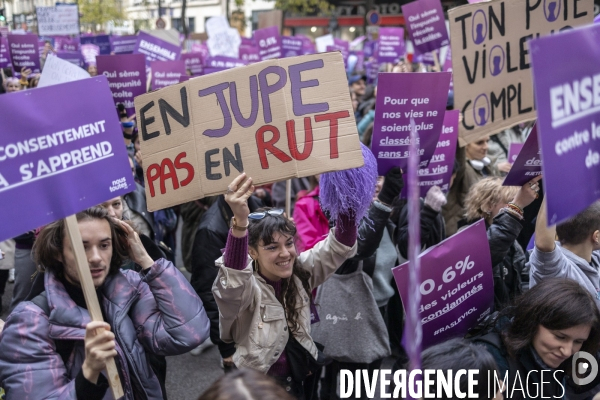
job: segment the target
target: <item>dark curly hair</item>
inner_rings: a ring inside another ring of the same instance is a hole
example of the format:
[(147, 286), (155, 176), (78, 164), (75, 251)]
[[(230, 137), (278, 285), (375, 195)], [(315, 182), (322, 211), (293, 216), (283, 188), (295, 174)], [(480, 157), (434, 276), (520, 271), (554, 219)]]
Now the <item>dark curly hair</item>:
[[(65, 220), (61, 219), (44, 227), (37, 238), (32, 251), (35, 263), (40, 271), (51, 270), (57, 277), (64, 278), (64, 266), (60, 259), (63, 252), (64, 239), (67, 235)], [(113, 252), (110, 265), (109, 274), (110, 275), (118, 272), (120, 268), (128, 257), (127, 232), (120, 226), (115, 223), (106, 210), (100, 207), (92, 207), (76, 214), (76, 218), (78, 222), (89, 220), (106, 220), (109, 224), (111, 232)]]
[[(276, 233), (280, 233), (285, 235), (294, 237), (296, 234), (296, 228), (292, 221), (282, 214), (278, 216), (268, 215), (264, 218), (260, 220), (251, 220), (248, 229), (248, 239), (250, 248), (257, 250), (260, 242), (262, 247), (274, 242), (273, 238)], [(293, 277), (295, 276), (301, 281), (303, 289), (310, 298), (312, 296), (309, 281), (311, 274), (300, 266), (296, 256), (292, 270), (292, 276), (282, 280), (282, 287), (283, 299), (279, 299), (285, 310), (288, 323), (290, 323), (290, 329), (292, 333), (296, 333), (299, 329), (298, 320), (300, 313), (300, 307), (297, 307), (296, 301), (299, 290)], [(271, 208), (261, 208), (256, 211), (266, 211), (271, 210)]]

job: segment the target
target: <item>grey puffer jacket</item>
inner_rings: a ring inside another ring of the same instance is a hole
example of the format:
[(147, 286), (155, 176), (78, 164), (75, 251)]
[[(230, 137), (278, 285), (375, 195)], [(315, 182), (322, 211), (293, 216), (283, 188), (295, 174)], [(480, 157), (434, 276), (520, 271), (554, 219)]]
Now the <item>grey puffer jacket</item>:
[[(100, 290), (102, 297), (101, 305), (105, 317), (116, 337), (118, 355), (116, 359), (126, 399), (134, 400), (134, 390), (139, 399), (162, 399), (161, 387), (146, 358), (146, 351), (166, 356), (182, 354), (198, 346), (209, 336), (209, 322), (201, 301), (183, 275), (168, 260), (160, 259), (147, 270), (140, 273), (130, 270), (108, 276)], [(68, 295), (64, 286), (52, 272), (45, 272), (45, 287), (50, 312), (47, 316), (37, 305), (28, 301), (20, 303), (10, 315), (0, 336), (0, 386), (4, 388), (8, 399), (76, 399), (75, 378), (81, 369), (85, 356), (84, 342), (85, 326), (91, 321), (87, 309), (78, 307)], [(56, 342), (72, 339), (75, 343), (70, 356), (65, 363), (58, 352)], [(108, 390), (103, 399), (112, 399), (112, 394)]]

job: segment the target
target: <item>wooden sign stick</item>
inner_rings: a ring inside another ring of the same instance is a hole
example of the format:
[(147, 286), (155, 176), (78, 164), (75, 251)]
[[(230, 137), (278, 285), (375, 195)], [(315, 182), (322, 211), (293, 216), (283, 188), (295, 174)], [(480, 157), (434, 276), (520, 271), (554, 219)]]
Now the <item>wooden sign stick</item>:
[(286, 180), (286, 187), (285, 208), (285, 212), (288, 218), (292, 219), (291, 210), (291, 179)]
[[(75, 214), (65, 218), (67, 233), (71, 242), (77, 265), (77, 269), (79, 280), (86, 302), (88, 310), (92, 321), (104, 321), (98, 300), (91, 274), (77, 220)], [(114, 399), (120, 399), (124, 394), (119, 375), (114, 359), (110, 359), (106, 363), (108, 380)]]

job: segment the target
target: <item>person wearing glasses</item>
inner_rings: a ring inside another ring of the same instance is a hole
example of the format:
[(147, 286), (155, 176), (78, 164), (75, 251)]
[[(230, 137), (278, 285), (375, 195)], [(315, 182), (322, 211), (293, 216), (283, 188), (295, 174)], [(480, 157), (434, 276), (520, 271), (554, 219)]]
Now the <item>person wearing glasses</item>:
[(345, 260), (356, 254), (357, 225), (355, 216), (341, 214), (326, 238), (307, 251), (297, 254), (294, 242), (296, 231), (294, 223), (285, 216), (283, 210), (266, 208), (250, 213), (247, 201), (253, 190), (252, 179), (241, 173), (229, 186), (225, 199), (233, 212), (232, 224), (228, 236), (224, 255), (216, 261), (219, 271), (212, 289), (220, 313), (220, 334), (223, 341), (236, 343), (236, 351), (232, 358), (237, 368), (251, 368), (272, 376), (289, 392), (299, 399), (308, 398), (312, 388), (306, 379), (326, 363), (326, 359), (310, 336), (311, 322), (315, 322), (316, 311), (311, 294), (312, 290), (328, 279)]

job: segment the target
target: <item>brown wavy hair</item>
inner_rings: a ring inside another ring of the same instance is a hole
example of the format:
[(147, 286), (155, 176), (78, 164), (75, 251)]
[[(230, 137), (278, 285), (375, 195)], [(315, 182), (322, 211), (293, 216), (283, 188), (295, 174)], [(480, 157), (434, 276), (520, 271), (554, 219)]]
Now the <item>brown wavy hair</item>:
[[(64, 277), (64, 266), (60, 259), (63, 253), (64, 240), (67, 234), (65, 220), (61, 219), (44, 227), (41, 231), (36, 240), (32, 251), (35, 262), (41, 272), (48, 270), (52, 271), (57, 277)], [(127, 232), (120, 226), (115, 223), (106, 210), (100, 207), (92, 207), (76, 214), (76, 218), (78, 222), (89, 220), (105, 220), (109, 223), (111, 234), (113, 251), (109, 271), (109, 275), (116, 273), (128, 258)]]
[(272, 378), (260, 372), (250, 369), (237, 369), (223, 375), (210, 386), (197, 400), (293, 400), (293, 398)]
[[(285, 309), (287, 321), (291, 324), (290, 329), (292, 333), (296, 333), (299, 328), (298, 320), (300, 313), (300, 307), (297, 306), (296, 301), (301, 289), (297, 285), (293, 277), (297, 277), (302, 282), (302, 288), (310, 299), (312, 295), (309, 281), (311, 274), (300, 266), (297, 256), (292, 269), (292, 275), (290, 278), (282, 279), (282, 288), (283, 298), (279, 299)], [(258, 246), (265, 246), (274, 242), (273, 238), (276, 233), (280, 233), (288, 236), (295, 237), (297, 231), (295, 225), (283, 214), (278, 216), (268, 215), (264, 218), (260, 220), (250, 220), (248, 231), (249, 246), (258, 251)], [(271, 208), (262, 208), (256, 211), (266, 211), (271, 210)], [(255, 260), (255, 266), (257, 269), (257, 263)]]
[(486, 206), (492, 206), (501, 201), (509, 202), (514, 198), (519, 189), (518, 187), (510, 186), (502, 186), (503, 179), (498, 177), (489, 177), (479, 181), (471, 187), (465, 199), (465, 218), (469, 221), (474, 221), (484, 217), (489, 224), (495, 216), (486, 214), (482, 208)]

